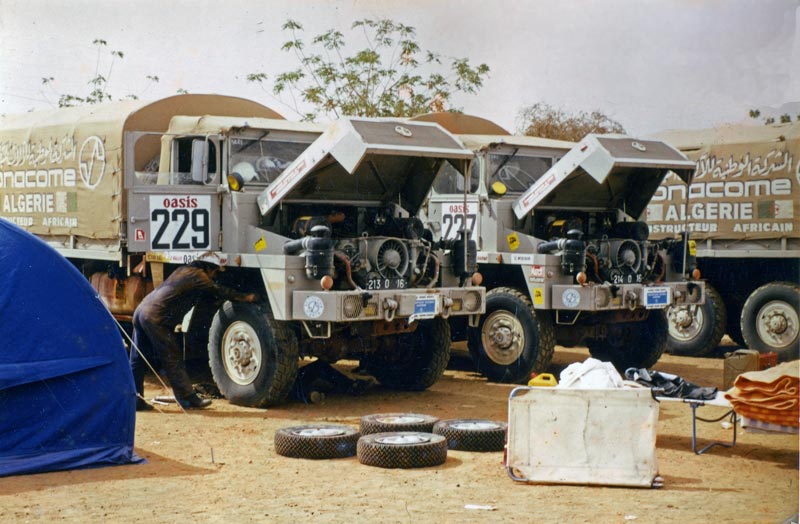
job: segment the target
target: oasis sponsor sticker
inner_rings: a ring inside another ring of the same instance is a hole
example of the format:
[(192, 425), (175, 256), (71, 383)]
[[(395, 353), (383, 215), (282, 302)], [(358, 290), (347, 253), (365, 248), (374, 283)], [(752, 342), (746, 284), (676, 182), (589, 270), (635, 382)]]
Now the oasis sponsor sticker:
[(469, 232), (472, 239), (478, 239), (478, 224), (477, 220), (478, 212), (478, 204), (475, 202), (468, 202), (466, 206), (462, 203), (442, 203), (442, 239), (449, 240), (457, 239), (461, 230), (465, 230)]
[(155, 251), (160, 250), (175, 250), (206, 249), (210, 246), (211, 196), (207, 195), (175, 196), (171, 195), (152, 195), (149, 197), (151, 228), (151, 241), (150, 248)]

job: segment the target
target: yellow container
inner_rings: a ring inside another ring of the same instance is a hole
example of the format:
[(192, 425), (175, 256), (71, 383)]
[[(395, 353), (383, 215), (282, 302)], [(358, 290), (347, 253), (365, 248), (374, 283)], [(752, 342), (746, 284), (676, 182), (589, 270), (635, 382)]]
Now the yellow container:
[(557, 381), (553, 374), (547, 373), (542, 373), (534, 375), (529, 381), (528, 386), (548, 387), (552, 387), (557, 385)]

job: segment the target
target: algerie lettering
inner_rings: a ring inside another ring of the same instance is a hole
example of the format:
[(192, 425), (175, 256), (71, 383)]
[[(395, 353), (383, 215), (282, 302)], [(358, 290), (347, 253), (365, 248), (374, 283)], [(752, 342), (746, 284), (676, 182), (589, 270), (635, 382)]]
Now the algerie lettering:
[(55, 200), (55, 195), (52, 193), (28, 193), (26, 194), (17, 194), (15, 195), (7, 194), (3, 196), (3, 204), (2, 211), (5, 213), (52, 213), (56, 211)]
[[(753, 202), (708, 202), (704, 203), (696, 203), (689, 206), (689, 218), (696, 220), (749, 220), (753, 219)], [(666, 221), (674, 221), (678, 220), (682, 221), (686, 219), (686, 214), (682, 205), (670, 204), (667, 209), (664, 219)]]

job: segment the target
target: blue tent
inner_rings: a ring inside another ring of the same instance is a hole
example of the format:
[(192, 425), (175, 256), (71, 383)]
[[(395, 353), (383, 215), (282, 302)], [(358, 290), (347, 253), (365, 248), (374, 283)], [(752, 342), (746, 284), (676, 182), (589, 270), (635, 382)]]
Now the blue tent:
[(113, 319), (85, 278), (66, 259), (39, 239), (6, 221), (0, 219), (0, 476), (130, 463), (142, 460), (133, 453), (135, 418), (135, 388), (120, 333)]

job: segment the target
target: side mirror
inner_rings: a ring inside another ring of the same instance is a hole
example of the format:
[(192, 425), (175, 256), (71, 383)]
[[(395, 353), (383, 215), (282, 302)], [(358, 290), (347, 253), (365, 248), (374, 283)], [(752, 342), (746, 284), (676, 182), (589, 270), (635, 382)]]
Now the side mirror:
[(202, 184), (206, 182), (208, 177), (208, 158), (209, 148), (207, 140), (193, 140), (192, 145), (192, 153), (191, 174), (193, 183)]

